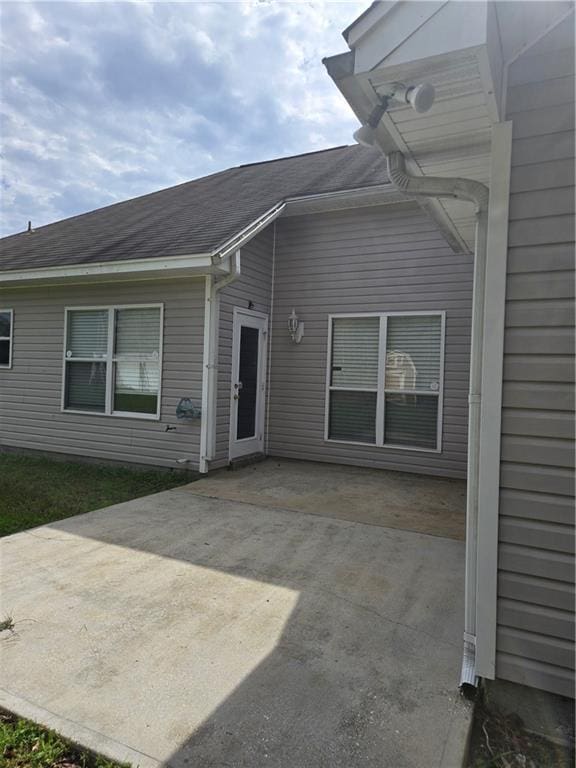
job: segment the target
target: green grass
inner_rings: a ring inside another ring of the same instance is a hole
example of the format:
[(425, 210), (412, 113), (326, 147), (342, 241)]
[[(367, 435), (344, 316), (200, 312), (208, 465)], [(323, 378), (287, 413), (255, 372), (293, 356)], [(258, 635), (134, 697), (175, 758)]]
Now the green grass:
[(0, 452), (0, 537), (68, 517), (157, 492), (163, 491), (196, 479), (195, 473), (182, 471), (141, 470), (81, 463), (71, 463), (46, 458)]
[(80, 768), (118, 768), (122, 765), (80, 749), (66, 741), (57, 734), (33, 723), (4, 712), (0, 712), (0, 765), (4, 768)]

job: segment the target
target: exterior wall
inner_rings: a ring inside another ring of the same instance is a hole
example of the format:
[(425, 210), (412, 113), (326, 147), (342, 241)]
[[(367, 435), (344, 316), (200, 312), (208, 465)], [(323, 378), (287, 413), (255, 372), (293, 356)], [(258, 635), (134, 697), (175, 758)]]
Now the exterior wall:
[(217, 380), (216, 443), (215, 460), (209, 465), (213, 468), (228, 463), (229, 451), (231, 380), (232, 355), (233, 311), (235, 306), (249, 308), (249, 301), (253, 304), (252, 309), (270, 315), (271, 306), (274, 231), (275, 224), (260, 233), (241, 250), (241, 276), (219, 293), (219, 336)]
[[(368, 466), (463, 478), (466, 470), (467, 424), (467, 400), (473, 260), (471, 256), (455, 255), (431, 220), (413, 202), (393, 205), (279, 219), (277, 223), (268, 434), (268, 453), (276, 456)], [(335, 313), (381, 311), (446, 311), (445, 374), (442, 453), (361, 446), (324, 441), (326, 371), (328, 348), (328, 316)], [(286, 322), (293, 306), (306, 326), (302, 343), (295, 345), (289, 339)]]
[[(4, 289), (0, 291), (0, 306), (14, 308), (13, 369), (0, 369), (0, 446), (32, 449), (118, 461), (177, 468), (176, 459), (191, 457), (190, 468), (198, 468), (200, 421), (184, 422), (176, 419), (175, 408), (183, 395), (201, 401), (203, 337), (204, 279), (173, 282), (153, 280), (134, 283), (111, 283), (88, 286), (69, 286)], [(60, 411), (63, 380), (64, 310), (66, 306), (129, 304), (164, 302), (164, 321), (161, 417), (159, 421), (114, 416), (73, 414)], [(168, 425), (176, 426), (176, 430), (165, 431)]]
[(574, 653), (574, 519), (573, 368), (574, 224), (574, 62), (573, 19), (568, 19), (517, 61), (508, 72), (507, 119), (513, 120), (513, 134), (503, 391), (497, 653), (496, 664), (497, 677), (566, 695), (574, 695), (573, 683)]

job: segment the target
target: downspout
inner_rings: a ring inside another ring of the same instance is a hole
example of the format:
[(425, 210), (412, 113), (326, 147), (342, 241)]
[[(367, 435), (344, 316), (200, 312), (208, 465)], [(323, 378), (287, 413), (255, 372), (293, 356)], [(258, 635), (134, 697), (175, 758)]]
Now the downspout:
[(200, 439), (200, 452), (199, 471), (204, 474), (208, 472), (209, 462), (214, 459), (215, 453), (217, 372), (219, 309), (219, 292), (232, 282), (237, 279), (240, 274), (240, 250), (236, 250), (230, 257), (230, 273), (217, 281), (213, 275), (206, 276), (205, 291), (203, 366), (202, 385), (202, 415)]
[(404, 156), (398, 151), (387, 155), (388, 171), (391, 182), (396, 188), (410, 197), (419, 196), (457, 199), (472, 202), (476, 207), (476, 230), (474, 264), (468, 423), (466, 542), (465, 603), (464, 644), (460, 687), (463, 692), (470, 686), (475, 687), (477, 680), (475, 669), (476, 641), (477, 548), (478, 507), (481, 403), (482, 359), (484, 318), (489, 189), (485, 185), (477, 181), (461, 178), (417, 177), (407, 175)]

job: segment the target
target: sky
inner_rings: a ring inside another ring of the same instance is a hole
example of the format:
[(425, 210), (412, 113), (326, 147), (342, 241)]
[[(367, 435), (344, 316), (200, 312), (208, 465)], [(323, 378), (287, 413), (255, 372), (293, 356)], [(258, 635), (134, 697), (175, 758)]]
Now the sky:
[(340, 32), (368, 6), (369, 0), (347, 2), (259, 0), (240, 2), (118, 3), (119, 2), (4, 2), (0, 3), (1, 41), (1, 176), (0, 235), (23, 231), (30, 219), (34, 227), (237, 165), (351, 143), (357, 121), (320, 62), (323, 57), (348, 50)]

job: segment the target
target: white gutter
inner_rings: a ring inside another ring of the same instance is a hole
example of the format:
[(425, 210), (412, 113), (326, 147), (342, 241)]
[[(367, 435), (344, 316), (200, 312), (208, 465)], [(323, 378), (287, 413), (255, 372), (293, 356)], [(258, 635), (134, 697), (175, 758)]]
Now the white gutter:
[(214, 459), (215, 453), (217, 367), (219, 331), (219, 292), (232, 282), (237, 279), (240, 274), (240, 250), (230, 256), (230, 273), (217, 281), (211, 274), (205, 277), (205, 296), (202, 382), (202, 410), (200, 440), (200, 452), (199, 471), (207, 474), (210, 461)]
[(281, 215), (286, 205), (284, 201), (274, 206), (215, 250), (211, 255), (212, 263), (216, 265), (221, 263), (223, 259), (231, 253), (238, 251), (244, 243), (250, 240), (273, 221)]
[(475, 203), (477, 216), (474, 267), (469, 398), (466, 534), (465, 613), (463, 658), (460, 687), (476, 686), (476, 619), (478, 507), (480, 447), (482, 366), (486, 270), (489, 190), (484, 184), (473, 180), (458, 178), (416, 177), (407, 174), (403, 154), (394, 151), (387, 156), (390, 180), (397, 188), (411, 197), (416, 196), (453, 198)]
[(180, 256), (138, 259), (104, 262), (89, 264), (77, 264), (18, 270), (0, 271), (0, 284), (17, 283), (35, 280), (45, 280), (94, 277), (132, 275), (138, 273), (158, 272), (167, 270), (208, 269), (212, 266), (211, 255), (206, 253)]

